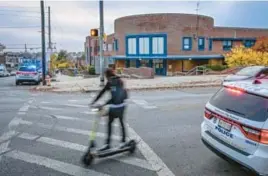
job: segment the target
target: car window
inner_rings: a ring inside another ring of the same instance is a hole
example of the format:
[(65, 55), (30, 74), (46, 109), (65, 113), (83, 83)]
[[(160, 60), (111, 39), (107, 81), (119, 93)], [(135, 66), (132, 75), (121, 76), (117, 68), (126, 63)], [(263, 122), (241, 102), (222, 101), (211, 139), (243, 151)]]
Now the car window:
[(226, 88), (222, 88), (211, 98), (209, 102), (214, 106), (229, 113), (240, 116), (240, 117), (255, 121), (262, 122), (266, 121), (267, 120), (267, 116), (268, 100), (267, 98), (262, 97), (247, 93), (243, 92), (234, 92), (230, 89)]
[(259, 76), (263, 75), (268, 76), (268, 69), (264, 69), (264, 70), (260, 72), (257, 76)]
[(253, 76), (257, 74), (263, 67), (261, 66), (256, 66), (252, 67), (247, 67), (242, 69), (236, 73), (236, 75), (245, 76)]
[(33, 67), (21, 67), (20, 66), (19, 71), (35, 72), (37, 70)]

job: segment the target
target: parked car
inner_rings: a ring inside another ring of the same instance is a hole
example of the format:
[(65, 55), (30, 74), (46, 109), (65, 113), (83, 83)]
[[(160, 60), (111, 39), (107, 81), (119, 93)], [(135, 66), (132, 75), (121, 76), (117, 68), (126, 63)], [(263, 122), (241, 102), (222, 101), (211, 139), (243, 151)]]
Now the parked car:
[(5, 66), (4, 65), (0, 65), (0, 77), (5, 77), (10, 76), (10, 75), (7, 70)]
[(17, 71), (16, 70), (12, 70), (10, 73), (11, 76), (15, 76)]
[(223, 81), (223, 82), (227, 82), (238, 81), (252, 79), (265, 76), (268, 76), (268, 67), (262, 66), (248, 66), (250, 67), (246, 67), (235, 73), (236, 74), (228, 75)]
[(226, 82), (220, 90), (216, 92), (206, 104), (204, 112), (204, 119), (201, 126), (201, 138), (206, 147), (219, 156), (228, 161), (232, 161), (252, 171), (258, 175), (268, 175), (268, 169), (267, 165), (268, 159), (268, 118), (267, 114), (268, 104), (268, 78), (264, 78), (260, 79), (232, 82)]
[(32, 82), (36, 84), (37, 86), (41, 81), (41, 76), (36, 67), (37, 66), (33, 66), (29, 65), (31, 66), (21, 66), (16, 73), (16, 77), (15, 82), (16, 80), (16, 85), (19, 85), (20, 83), (27, 82)]

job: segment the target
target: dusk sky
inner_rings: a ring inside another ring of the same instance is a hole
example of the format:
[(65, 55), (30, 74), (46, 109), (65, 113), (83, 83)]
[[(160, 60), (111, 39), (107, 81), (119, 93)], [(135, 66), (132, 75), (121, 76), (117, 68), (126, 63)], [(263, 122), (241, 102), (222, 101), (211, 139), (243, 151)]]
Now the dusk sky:
[[(98, 1), (45, 1), (45, 6), (51, 6), (52, 30), (52, 41), (56, 43), (57, 50), (64, 49), (71, 51), (83, 51), (85, 38), (88, 35), (91, 28), (99, 27), (99, 18)], [(23, 48), (26, 42), (28, 48), (37, 48), (32, 51), (42, 51), (38, 48), (41, 46), (41, 37), (40, 28), (41, 24), (40, 11), (40, 1), (4, 1), (0, 0), (0, 42), (10, 48)], [(200, 1), (200, 7), (199, 14), (210, 16), (214, 18), (216, 26), (245, 27), (262, 28), (268, 28), (268, 1), (211, 1)], [(124, 16), (129, 15), (151, 13), (195, 13), (196, 5), (197, 1), (104, 1), (105, 33), (109, 34), (113, 32), (114, 24), (114, 19)], [(19, 51), (18, 49), (13, 51)], [(46, 42), (48, 41), (46, 37)]]

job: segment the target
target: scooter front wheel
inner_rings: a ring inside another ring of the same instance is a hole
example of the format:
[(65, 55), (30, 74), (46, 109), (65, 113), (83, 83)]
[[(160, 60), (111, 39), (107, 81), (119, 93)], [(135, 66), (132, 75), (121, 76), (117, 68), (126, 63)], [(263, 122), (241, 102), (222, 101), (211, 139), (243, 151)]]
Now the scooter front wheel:
[(90, 153), (86, 153), (83, 157), (83, 164), (86, 166), (92, 165), (91, 164), (94, 158), (94, 156), (89, 152)]
[(135, 140), (131, 140), (129, 143), (130, 149), (129, 151), (132, 155), (135, 151), (136, 149), (136, 144)]

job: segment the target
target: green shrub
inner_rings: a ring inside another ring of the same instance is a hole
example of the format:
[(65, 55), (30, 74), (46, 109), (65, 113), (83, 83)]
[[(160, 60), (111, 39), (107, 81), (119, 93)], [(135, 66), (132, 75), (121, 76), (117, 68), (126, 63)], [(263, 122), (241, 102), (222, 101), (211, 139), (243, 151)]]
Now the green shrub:
[(212, 70), (215, 71), (221, 71), (226, 69), (228, 67), (225, 65), (210, 65), (212, 66), (207, 66), (207, 68)]
[(88, 66), (88, 73), (91, 75), (95, 75), (95, 67), (93, 66)]

